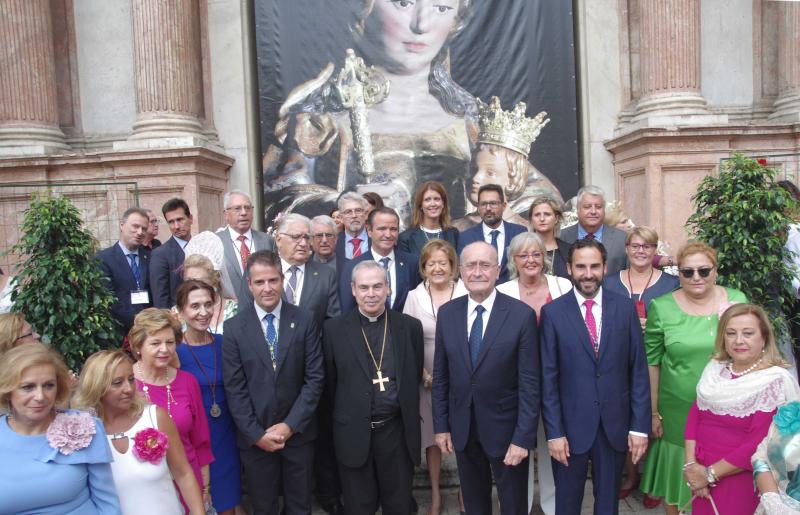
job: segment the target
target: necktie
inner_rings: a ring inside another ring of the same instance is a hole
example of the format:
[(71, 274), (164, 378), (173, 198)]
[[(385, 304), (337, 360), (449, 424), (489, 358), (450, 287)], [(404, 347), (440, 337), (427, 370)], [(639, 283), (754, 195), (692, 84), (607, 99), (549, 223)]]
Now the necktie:
[(499, 260), (499, 255), (498, 242), (499, 230), (494, 230), (490, 231), (491, 239), (491, 244), (494, 248), (498, 254), (498, 262)]
[(361, 242), (360, 238), (353, 238), (352, 237), (351, 242), (353, 245), (353, 252), (352, 254), (353, 258), (359, 257), (361, 254), (361, 248), (360, 246)]
[(246, 243), (247, 239), (245, 235), (238, 235), (240, 236), (236, 239), (241, 242), (240, 244), (240, 254), (242, 265), (243, 272), (247, 270), (247, 261), (250, 255), (250, 250)]
[(295, 299), (295, 293), (297, 286), (297, 273), (299, 269), (297, 266), (293, 265), (289, 268), (290, 276), (285, 289), (285, 293), (287, 301), (291, 304), (296, 304)]
[(588, 233), (588, 231), (584, 239), (591, 240), (597, 239), (596, 238), (594, 233)]
[(268, 344), (271, 360), (275, 369), (278, 357), (278, 336), (273, 322), (275, 318), (274, 314), (268, 312), (264, 318), (266, 328), (265, 329), (266, 339)]
[[(389, 266), (390, 258), (386, 257), (382, 257), (380, 261), (385, 271), (387, 283), (391, 290), (391, 272)], [(391, 291), (387, 296), (386, 300), (386, 304), (387, 308), (391, 308)]]
[(127, 257), (129, 258), (130, 264), (132, 271), (137, 287), (137, 288), (141, 288), (141, 274), (139, 266), (137, 261), (137, 256), (134, 254), (128, 254)]
[(483, 306), (479, 305), (475, 308), (476, 316), (471, 328), (469, 339), (469, 344), (471, 360), (473, 368), (475, 367), (482, 342), (483, 332), (483, 322), (482, 315), (485, 310)]
[(596, 357), (599, 353), (599, 342), (597, 332), (596, 322), (592, 311), (592, 307), (595, 303), (595, 300), (588, 299), (583, 302), (586, 309), (585, 322), (593, 347)]

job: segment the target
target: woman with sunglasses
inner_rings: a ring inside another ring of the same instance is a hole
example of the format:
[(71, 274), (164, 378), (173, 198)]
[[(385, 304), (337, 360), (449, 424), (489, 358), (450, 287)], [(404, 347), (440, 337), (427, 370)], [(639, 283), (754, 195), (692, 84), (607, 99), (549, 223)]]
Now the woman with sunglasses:
[[(653, 268), (653, 258), (656, 251), (658, 240), (658, 235), (654, 229), (642, 226), (632, 228), (626, 238), (625, 246), (629, 267), (605, 278), (603, 284), (607, 289), (628, 297), (634, 303), (643, 331), (646, 323), (648, 305), (655, 298), (673, 291), (679, 287), (679, 279)], [(625, 466), (625, 476), (620, 489), (619, 498), (625, 499), (639, 483), (639, 475), (637, 467), (633, 464), (629, 452)]]
[(27, 343), (39, 341), (40, 335), (34, 331), (30, 323), (27, 322), (21, 313), (16, 312), (0, 314), (0, 355), (17, 346)]
[(691, 500), (692, 492), (683, 478), (684, 452), (684, 431), (690, 407), (695, 400), (698, 380), (714, 349), (719, 317), (726, 308), (735, 303), (747, 302), (745, 295), (737, 290), (716, 285), (717, 252), (713, 248), (703, 242), (690, 242), (681, 249), (677, 257), (679, 271), (680, 289), (655, 299), (648, 306), (645, 340), (650, 376), (652, 411), (652, 439), (640, 487), (641, 491), (652, 497), (645, 497), (645, 507), (652, 508), (659, 503), (654, 497), (664, 498), (666, 515), (677, 515), (680, 506), (684, 506)]

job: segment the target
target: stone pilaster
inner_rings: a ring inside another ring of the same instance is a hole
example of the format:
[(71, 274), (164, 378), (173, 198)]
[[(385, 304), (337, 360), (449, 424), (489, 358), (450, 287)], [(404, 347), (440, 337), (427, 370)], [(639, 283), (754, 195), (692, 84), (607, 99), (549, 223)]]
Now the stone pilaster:
[(790, 121), (800, 121), (800, 3), (794, 2), (781, 2), (779, 7), (781, 14), (778, 28), (778, 78), (779, 92), (774, 104), (774, 111), (769, 118)]
[(137, 115), (131, 139), (173, 138), (191, 136), (203, 139), (203, 87), (199, 12), (197, 0), (133, 0), (132, 5), (134, 44), (134, 63)]
[(55, 67), (50, 0), (3, 0), (0, 4), (0, 154), (41, 154), (68, 148), (64, 141), (64, 135), (59, 126), (55, 78)]
[(641, 38), (640, 65), (641, 95), (636, 104), (635, 120), (663, 116), (669, 117), (707, 114), (706, 102), (701, 93), (700, 82), (700, 0), (640, 0)]

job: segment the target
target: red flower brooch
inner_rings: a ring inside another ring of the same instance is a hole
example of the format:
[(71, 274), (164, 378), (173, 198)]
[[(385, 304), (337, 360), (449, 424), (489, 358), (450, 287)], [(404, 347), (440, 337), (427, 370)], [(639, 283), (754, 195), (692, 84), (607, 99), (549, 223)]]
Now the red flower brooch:
[(153, 428), (146, 428), (136, 433), (134, 437), (133, 454), (141, 461), (145, 461), (155, 465), (159, 464), (166, 454), (168, 447), (168, 438), (164, 433)]

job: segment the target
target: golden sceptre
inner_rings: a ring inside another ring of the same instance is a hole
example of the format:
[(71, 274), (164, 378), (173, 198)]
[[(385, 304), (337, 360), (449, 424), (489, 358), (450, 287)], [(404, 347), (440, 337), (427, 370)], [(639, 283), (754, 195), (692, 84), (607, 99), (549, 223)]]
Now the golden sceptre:
[(367, 67), (362, 58), (357, 57), (352, 49), (347, 49), (345, 63), (334, 84), (334, 89), (343, 107), (349, 111), (349, 118), (353, 137), (354, 149), (360, 174), (364, 176), (364, 182), (369, 185), (375, 173), (370, 130), (368, 124), (368, 108), (383, 101), (389, 94), (389, 82), (381, 73), (372, 66)]

